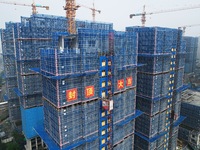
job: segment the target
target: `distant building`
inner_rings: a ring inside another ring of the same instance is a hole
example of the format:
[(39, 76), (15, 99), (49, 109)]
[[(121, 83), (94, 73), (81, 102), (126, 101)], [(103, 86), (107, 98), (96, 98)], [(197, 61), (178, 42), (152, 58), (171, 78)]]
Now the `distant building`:
[(200, 36), (198, 39), (198, 42), (199, 40), (198, 44), (197, 57), (197, 59), (200, 59)]
[[(2, 52), (2, 45), (0, 44), (0, 55)], [(1, 33), (0, 35), (0, 42), (1, 44)]]
[(1, 142), (4, 143), (8, 143), (12, 141), (13, 139), (13, 137), (8, 137), (1, 139)]
[(182, 115), (188, 117), (185, 119), (180, 127), (179, 132), (179, 139), (180, 139), (186, 142), (192, 147), (195, 149), (200, 149), (200, 92), (193, 91), (191, 90), (186, 90), (182, 95), (181, 116)]
[(194, 37), (184, 36), (183, 39), (185, 41), (185, 45), (183, 46), (186, 46), (186, 54), (185, 63), (185, 67), (184, 69), (185, 73), (191, 73), (195, 71), (196, 65), (197, 56), (198, 44), (198, 37)]

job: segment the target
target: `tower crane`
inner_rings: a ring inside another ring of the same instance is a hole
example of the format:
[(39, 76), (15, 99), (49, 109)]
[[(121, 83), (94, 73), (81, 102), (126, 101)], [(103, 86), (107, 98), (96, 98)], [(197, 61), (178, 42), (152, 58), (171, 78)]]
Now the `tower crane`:
[(76, 34), (76, 22), (75, 24), (76, 10), (77, 10), (79, 6), (76, 5), (76, 1), (74, 0), (66, 0), (66, 4), (64, 8), (66, 11), (66, 17), (68, 20), (68, 28), (67, 28), (69, 33), (72, 34)]
[(76, 5), (76, 0), (66, 0), (66, 4), (64, 8), (65, 11), (66, 9), (66, 17), (68, 20), (68, 32), (71, 34), (76, 34), (76, 22), (75, 24), (76, 10), (80, 7), (84, 7), (89, 9), (92, 10), (93, 21), (95, 22), (95, 18), (96, 12), (100, 12), (99, 13), (102, 11), (95, 9), (94, 4), (93, 2), (93, 8), (91, 8), (87, 6), (80, 4)]
[(101, 13), (101, 10), (99, 10), (95, 9), (94, 3), (93, 2), (93, 7), (92, 8), (81, 4), (78, 4), (79, 7), (84, 7), (89, 9), (93, 11), (92, 12), (93, 22), (95, 22), (95, 20), (96, 12)]
[(145, 10), (145, 6), (143, 6), (143, 12), (142, 13), (130, 14), (130, 18), (132, 18), (136, 16), (142, 16), (141, 23), (142, 21), (142, 26), (145, 26), (146, 19), (146, 15), (158, 14), (162, 13), (173, 12), (187, 10), (191, 9), (195, 9), (200, 8), (200, 4), (196, 5), (186, 7), (178, 8), (177, 8), (165, 10), (156, 11), (152, 12), (146, 12)]
[(183, 31), (183, 36), (185, 33), (185, 31), (187, 27), (189, 27), (200, 26), (200, 24), (194, 24), (190, 25), (187, 25), (179, 27), (178, 28), (178, 29), (182, 29)]
[(49, 10), (49, 6), (43, 6), (39, 4), (35, 4), (34, 0), (32, 4), (25, 4), (13, 2), (8, 2), (4, 1), (4, 2), (1, 1), (0, 3), (5, 4), (9, 4), (23, 6), (27, 6), (32, 7), (32, 14), (37, 14), (36, 8), (38, 7), (39, 8), (46, 8), (44, 9)]

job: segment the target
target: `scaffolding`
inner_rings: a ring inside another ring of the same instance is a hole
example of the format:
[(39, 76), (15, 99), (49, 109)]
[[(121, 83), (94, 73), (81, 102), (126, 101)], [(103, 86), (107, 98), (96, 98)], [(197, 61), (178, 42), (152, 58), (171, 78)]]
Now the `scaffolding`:
[(1, 30), (1, 36), (3, 60), (4, 65), (4, 69), (5, 73), (4, 72), (6, 84), (6, 94), (4, 100), (7, 101), (8, 101), (9, 111), (9, 115), (10, 119), (13, 123), (21, 120), (20, 107), (19, 100), (16, 94), (14, 93), (13, 88), (16, 88), (17, 86), (16, 68), (15, 57), (15, 49), (14, 45), (15, 41), (14, 42), (15, 32), (14, 27), (17, 26), (18, 23), (6, 23), (6, 29)]
[[(128, 27), (125, 29), (129, 32), (138, 32), (138, 64), (144, 64), (143, 66), (138, 68), (137, 81), (137, 93), (136, 108), (144, 112), (141, 116), (136, 119), (136, 125), (135, 129), (136, 133), (135, 140), (135, 149), (163, 149), (172, 148), (177, 142), (171, 139), (177, 136), (177, 133), (172, 131), (175, 125), (176, 124), (180, 124), (181, 120), (180, 113), (180, 102), (172, 103), (173, 99), (173, 95), (178, 94), (184, 86), (183, 83), (183, 71), (182, 67), (184, 64), (184, 59), (179, 56), (177, 60), (177, 54), (184, 55), (184, 50), (181, 46), (182, 39), (182, 35), (180, 30), (174, 29), (155, 27)], [(173, 117), (171, 116), (173, 113)]]
[(197, 56), (198, 42), (198, 37), (192, 37), (184, 36), (183, 38), (185, 42), (186, 55), (185, 62), (185, 73), (191, 73), (195, 71), (196, 63)]
[[(72, 37), (64, 32), (57, 32), (53, 34), (53, 48), (43, 49), (40, 50), (41, 60), (41, 64), (39, 72), (42, 74), (42, 78), (44, 105), (44, 113), (45, 119), (44, 128), (46, 132), (60, 148), (91, 148), (97, 145), (101, 149), (109, 149), (123, 147), (133, 147), (133, 141), (131, 141), (134, 135), (135, 118), (142, 114), (141, 112), (135, 109), (136, 86), (137, 56), (137, 34), (133, 33), (112, 31), (112, 24), (76, 22), (81, 27), (77, 29), (77, 37)], [(114, 102), (114, 108), (105, 107), (105, 103), (111, 104)], [(123, 62), (118, 63), (118, 57), (122, 57)], [(42, 137), (46, 133), (38, 131)], [(123, 87), (118, 82), (123, 80)], [(124, 100), (119, 102), (120, 97)], [(115, 58), (117, 63), (115, 65)], [(69, 128), (68, 123), (71, 127)], [(121, 44), (119, 43), (121, 39)], [(32, 69), (36, 71), (37, 69)]]
[[(20, 101), (22, 117), (23, 117), (23, 130), (27, 139), (32, 139), (39, 135), (50, 149), (100, 149), (104, 150), (117, 149), (165, 149), (176, 146), (177, 128), (184, 118), (180, 116), (180, 92), (185, 89), (182, 78), (183, 72), (185, 49), (184, 43), (182, 40), (182, 33), (180, 30), (156, 27), (152, 28), (127, 27), (125, 32), (117, 31), (113, 31), (113, 25), (108, 23), (103, 23), (83, 21), (76, 21), (76, 31), (77, 35), (70, 35), (66, 32), (67, 20), (65, 17), (35, 14), (29, 17), (21, 17), (21, 23), (7, 23), (3, 42), (5, 65), (7, 78), (6, 82), (8, 93), (8, 98), (18, 95)], [(32, 122), (27, 118), (33, 118)], [(5, 44), (9, 42), (13, 44)]]

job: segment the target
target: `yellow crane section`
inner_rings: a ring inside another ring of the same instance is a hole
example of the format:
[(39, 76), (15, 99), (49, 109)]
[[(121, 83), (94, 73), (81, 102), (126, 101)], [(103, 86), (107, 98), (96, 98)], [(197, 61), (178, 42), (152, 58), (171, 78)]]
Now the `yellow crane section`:
[(76, 34), (76, 24), (75, 20), (76, 14), (76, 10), (77, 10), (79, 6), (76, 5), (76, 1), (74, 0), (66, 0), (66, 4), (64, 8), (66, 11), (66, 17), (68, 20), (68, 26), (67, 28), (69, 33), (72, 34)]

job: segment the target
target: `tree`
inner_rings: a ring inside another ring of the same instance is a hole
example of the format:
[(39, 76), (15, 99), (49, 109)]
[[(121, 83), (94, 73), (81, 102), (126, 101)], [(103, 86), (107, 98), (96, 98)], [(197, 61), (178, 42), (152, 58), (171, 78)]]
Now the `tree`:
[(5, 150), (21, 150), (18, 144), (14, 142), (11, 142), (7, 144), (7, 149)]
[(25, 136), (24, 138), (23, 134), (21, 134), (16, 131), (15, 130), (12, 134), (15, 140), (15, 141), (19, 147), (20, 149), (20, 150), (24, 149), (25, 141), (24, 140)]
[(6, 148), (6, 144), (2, 143), (0, 139), (0, 150), (5, 150)]

